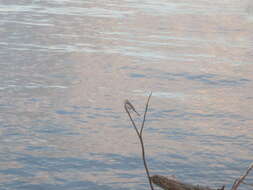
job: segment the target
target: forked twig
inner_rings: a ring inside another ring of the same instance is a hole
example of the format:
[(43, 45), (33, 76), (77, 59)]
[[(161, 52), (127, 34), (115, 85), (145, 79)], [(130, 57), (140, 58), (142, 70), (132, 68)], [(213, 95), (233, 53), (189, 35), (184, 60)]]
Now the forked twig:
[[(143, 162), (149, 182), (151, 190), (154, 190), (153, 185), (153, 183), (166, 190), (170, 189), (171, 190), (212, 190), (211, 188), (207, 187), (203, 187), (198, 185), (196, 186), (189, 184), (183, 183), (174, 179), (170, 179), (163, 176), (157, 175), (155, 175), (151, 177), (150, 176), (145, 156), (145, 151), (142, 133), (143, 131), (146, 119), (146, 115), (148, 110), (149, 103), (152, 93), (150, 93), (150, 94), (147, 101), (140, 130), (138, 130), (137, 126), (134, 121), (130, 113), (130, 111), (134, 111), (139, 117), (140, 115), (135, 109), (133, 105), (127, 100), (125, 101), (124, 106), (125, 110), (127, 113), (135, 130), (138, 137), (140, 141), (142, 152), (142, 156)], [(231, 190), (238, 190), (238, 188), (241, 184), (245, 184), (251, 186), (253, 186), (253, 184), (248, 184), (244, 182), (244, 181), (249, 174), (252, 169), (253, 171), (253, 162), (250, 167), (246, 170), (245, 174), (235, 180)], [(217, 190), (224, 190), (226, 186), (221, 186), (223, 187)]]
[(139, 116), (140, 116), (138, 112), (137, 112), (132, 104), (127, 100), (125, 101), (124, 106), (125, 110), (127, 113), (136, 132), (141, 144), (142, 154), (143, 163), (145, 168), (146, 172), (149, 182), (151, 190), (154, 190), (151, 179), (148, 168), (145, 156), (145, 151), (143, 139), (142, 134), (146, 119), (146, 115), (148, 110), (149, 102), (152, 95), (152, 93), (150, 93), (150, 94), (147, 101), (143, 118), (142, 123), (140, 130), (140, 132), (138, 129), (130, 113), (130, 110), (132, 110)]
[(250, 172), (253, 168), (253, 162), (251, 165), (246, 171), (244, 175), (235, 180), (233, 185), (231, 189), (232, 190), (237, 190), (241, 183), (243, 183), (243, 182), (247, 176), (248, 176)]

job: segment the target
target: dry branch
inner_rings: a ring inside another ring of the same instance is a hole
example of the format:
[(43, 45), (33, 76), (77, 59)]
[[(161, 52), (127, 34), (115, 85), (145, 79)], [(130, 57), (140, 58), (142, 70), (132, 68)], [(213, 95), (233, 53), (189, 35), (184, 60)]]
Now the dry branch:
[[(198, 185), (194, 185), (183, 183), (177, 180), (168, 178), (160, 175), (155, 175), (151, 177), (151, 181), (156, 185), (160, 187), (165, 190), (215, 190), (208, 187), (200, 186)], [(245, 174), (240, 177), (241, 178), (236, 179), (231, 189), (232, 190), (238, 190), (240, 184), (245, 184), (251, 186), (252, 186), (252, 184), (248, 184), (244, 182), (244, 181), (249, 174), (250, 172), (253, 168), (253, 164), (246, 170)], [(219, 190), (224, 190), (225, 188), (225, 186), (224, 186), (220, 189), (216, 189)]]
[[(145, 151), (143, 139), (142, 134), (146, 119), (146, 115), (148, 110), (149, 103), (152, 93), (151, 93), (148, 98), (146, 105), (140, 130), (138, 130), (137, 126), (134, 121), (130, 113), (130, 111), (134, 111), (139, 117), (140, 115), (136, 110), (132, 104), (127, 100), (125, 100), (124, 107), (129, 117), (138, 137), (141, 145), (142, 155), (143, 162), (149, 182), (151, 190), (154, 190), (153, 185), (154, 184), (160, 187), (165, 190), (224, 190), (226, 186), (224, 186), (219, 189), (213, 189), (211, 188), (198, 185), (193, 185), (181, 182), (173, 178), (169, 178), (159, 175), (155, 175), (151, 177), (150, 176), (145, 156)], [(231, 190), (237, 190), (241, 183), (242, 184), (247, 184), (245, 185), (253, 186), (253, 184), (248, 184), (244, 182), (245, 179), (253, 168), (253, 163), (246, 171), (244, 175), (235, 180)]]
[(159, 175), (155, 175), (151, 177), (152, 182), (158, 186), (165, 190), (213, 190), (215, 189), (210, 189), (212, 188), (197, 185), (193, 185), (180, 182), (174, 179), (172, 179)]
[(231, 189), (232, 190), (237, 190), (241, 183), (242, 184), (246, 178), (249, 174), (250, 172), (253, 168), (253, 163), (246, 171), (244, 175), (235, 180), (233, 185)]
[(149, 102), (152, 95), (152, 93), (150, 93), (150, 94), (147, 101), (143, 118), (141, 128), (139, 131), (130, 113), (130, 110), (134, 111), (139, 117), (140, 115), (136, 110), (132, 104), (127, 100), (125, 100), (124, 106), (125, 110), (127, 113), (136, 132), (139, 139), (141, 145), (142, 155), (143, 162), (146, 172), (149, 183), (151, 190), (154, 190), (150, 176), (149, 171), (147, 164), (145, 155), (145, 151), (143, 139), (142, 134), (146, 119), (146, 115), (148, 110)]

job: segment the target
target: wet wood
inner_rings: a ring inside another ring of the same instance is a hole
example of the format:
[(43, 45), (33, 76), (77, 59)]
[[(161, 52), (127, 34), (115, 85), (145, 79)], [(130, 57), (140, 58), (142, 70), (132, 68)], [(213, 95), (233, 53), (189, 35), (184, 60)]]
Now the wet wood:
[[(212, 188), (197, 185), (193, 185), (184, 183), (179, 181), (175, 179), (171, 179), (160, 175), (155, 175), (151, 177), (151, 181), (156, 185), (160, 187), (165, 190), (216, 190), (214, 189), (210, 189)], [(224, 189), (223, 187), (222, 189)]]

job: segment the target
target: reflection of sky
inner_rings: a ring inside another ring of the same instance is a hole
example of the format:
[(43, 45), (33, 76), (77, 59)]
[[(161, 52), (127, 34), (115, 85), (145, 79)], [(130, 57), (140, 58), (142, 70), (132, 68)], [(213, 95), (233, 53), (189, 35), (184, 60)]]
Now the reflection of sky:
[[(90, 1), (55, 1), (36, 1), (32, 4), (10, 2), (0, 3), (1, 16), (0, 25), (0, 55), (1, 61), (0, 80), (0, 134), (1, 138), (0, 180), (3, 188), (16, 189), (84, 189), (146, 189), (147, 185), (140, 157), (140, 148), (135, 134), (123, 109), (123, 101), (127, 98), (136, 105), (136, 109), (141, 112), (147, 95), (152, 91), (151, 107), (144, 132), (148, 161), (153, 174), (175, 175), (180, 179), (190, 182), (219, 187), (225, 183), (230, 185), (234, 178), (239, 176), (252, 160), (252, 88), (252, 23), (247, 13), (247, 1), (220, 1), (210, 2), (200, 1), (188, 2), (148, 1), (109, 1), (100, 2)], [(140, 124), (140, 118), (135, 120)]]

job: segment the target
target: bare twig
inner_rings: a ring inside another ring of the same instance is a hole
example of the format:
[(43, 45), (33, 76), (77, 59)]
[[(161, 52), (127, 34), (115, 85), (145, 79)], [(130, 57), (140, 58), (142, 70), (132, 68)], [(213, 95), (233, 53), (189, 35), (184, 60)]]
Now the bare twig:
[(131, 115), (129, 110), (132, 110), (139, 115), (137, 111), (135, 109), (133, 105), (127, 100), (125, 101), (124, 106), (125, 110), (127, 113), (136, 132), (141, 144), (142, 154), (143, 163), (145, 168), (146, 172), (149, 182), (151, 190), (154, 190), (151, 179), (148, 168), (145, 156), (145, 151), (143, 139), (142, 134), (143, 129), (145, 124), (146, 116), (148, 109), (149, 103), (152, 93), (150, 93), (150, 94), (147, 101), (144, 114), (142, 123), (140, 131), (138, 129)]
[(142, 132), (145, 124), (147, 111), (148, 109), (149, 102), (152, 95), (152, 92), (151, 92), (148, 98), (146, 105), (144, 114), (141, 128), (140, 133), (140, 141), (142, 149), (142, 156), (144, 165), (147, 175), (151, 189), (153, 190), (153, 187), (149, 172), (148, 167), (146, 162), (145, 153), (144, 144), (142, 136)]
[(125, 100), (124, 106), (125, 110), (127, 113), (132, 123), (132, 125), (133, 125), (136, 132), (139, 138), (140, 138), (139, 132), (137, 127), (133, 119), (132, 118), (130, 113), (129, 110), (130, 109), (134, 108), (131, 103), (127, 100)]
[(133, 105), (128, 101), (130, 100), (125, 100), (125, 105), (128, 109), (129, 110), (133, 110), (139, 117), (140, 115), (136, 110)]
[(140, 135), (142, 135), (142, 133), (146, 119), (146, 115), (148, 108), (149, 102), (152, 95), (152, 92), (151, 92), (148, 98), (146, 105), (144, 114), (143, 119), (143, 121), (141, 126)]
[(253, 184), (249, 184), (244, 182), (241, 182), (246, 185), (251, 186), (253, 187)]
[(243, 183), (243, 182), (253, 168), (253, 164), (251, 164), (251, 165), (246, 171), (244, 175), (235, 180), (233, 185), (231, 189), (232, 190), (237, 190), (241, 183)]
[[(152, 95), (152, 93), (150, 93), (146, 105), (140, 130), (137, 127), (131, 115), (130, 111), (134, 111), (139, 117), (140, 115), (135, 109), (133, 105), (127, 100), (125, 101), (124, 106), (125, 110), (127, 113), (135, 130), (138, 137), (141, 145), (142, 155), (143, 162), (149, 182), (151, 190), (154, 190), (153, 185), (154, 184), (164, 189), (165, 190), (214, 190), (210, 188), (197, 185), (194, 185), (183, 183), (175, 179), (173, 179), (167, 178), (163, 176), (157, 175), (150, 177), (149, 171), (146, 160), (145, 154), (145, 150), (142, 133), (145, 125), (146, 117), (149, 105), (149, 102)], [(248, 184), (244, 182), (244, 181), (249, 174), (252, 169), (253, 171), (253, 162), (250, 167), (246, 170), (245, 174), (235, 180), (231, 190), (238, 190), (238, 188), (241, 184), (245, 184), (251, 186), (253, 186), (253, 184)], [(216, 190), (224, 190), (226, 186), (222, 186), (221, 188)]]

